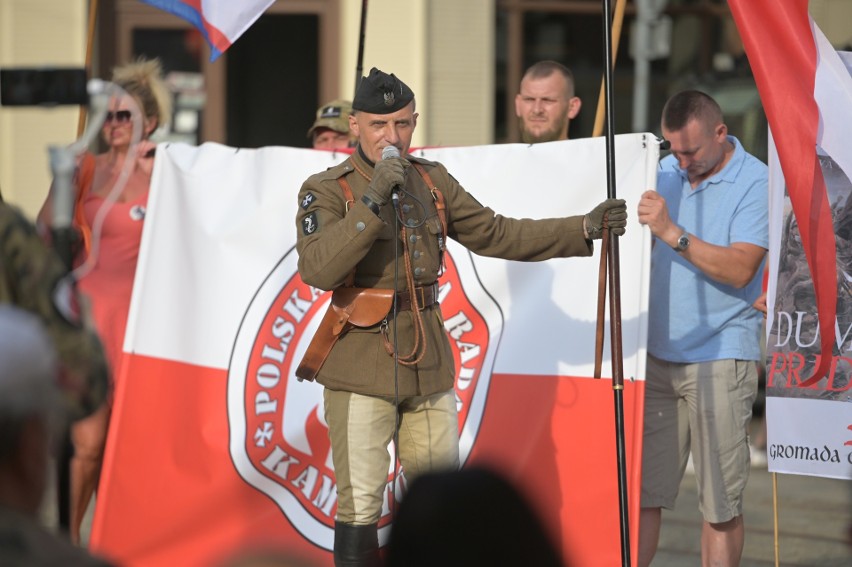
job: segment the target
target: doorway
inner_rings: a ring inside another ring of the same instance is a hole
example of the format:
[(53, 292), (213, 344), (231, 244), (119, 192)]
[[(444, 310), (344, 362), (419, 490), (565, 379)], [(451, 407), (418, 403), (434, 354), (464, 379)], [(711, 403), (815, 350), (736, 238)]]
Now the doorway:
[(308, 147), (307, 133), (317, 108), (325, 101), (335, 97), (338, 91), (339, 0), (277, 0), (215, 63), (209, 60), (210, 50), (197, 31), (185, 20), (136, 0), (101, 0), (98, 18), (98, 58), (94, 75), (108, 78), (113, 67), (140, 57), (159, 58), (174, 97), (175, 109), (171, 129), (163, 138), (195, 144), (211, 141), (238, 147), (258, 147), (272, 145)]

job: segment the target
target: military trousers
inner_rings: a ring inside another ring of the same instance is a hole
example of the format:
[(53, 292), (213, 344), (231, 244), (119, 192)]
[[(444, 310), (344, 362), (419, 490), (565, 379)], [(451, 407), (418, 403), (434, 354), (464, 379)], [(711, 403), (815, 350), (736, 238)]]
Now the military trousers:
[(338, 495), (337, 521), (357, 525), (366, 525), (378, 522), (381, 517), (391, 470), (391, 458), (388, 448), (394, 434), (397, 412), (400, 417), (398, 455), (407, 482), (426, 471), (457, 470), (459, 466), (458, 418), (454, 390), (429, 395), (400, 398), (398, 411), (393, 398), (364, 395), (325, 388), (324, 393), (325, 416), (328, 424)]

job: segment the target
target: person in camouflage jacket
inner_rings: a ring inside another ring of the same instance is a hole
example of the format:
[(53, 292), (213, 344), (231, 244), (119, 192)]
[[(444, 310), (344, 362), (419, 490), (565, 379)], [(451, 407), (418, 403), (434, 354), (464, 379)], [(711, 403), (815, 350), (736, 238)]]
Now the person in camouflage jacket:
[(65, 401), (64, 406), (69, 419), (76, 420), (91, 414), (106, 401), (108, 386), (108, 368), (100, 339), (89, 322), (88, 311), (71, 278), (56, 254), (45, 246), (34, 226), (18, 210), (6, 203), (0, 201), (0, 303), (11, 303), (37, 315), (44, 324), (60, 358), (60, 387)]

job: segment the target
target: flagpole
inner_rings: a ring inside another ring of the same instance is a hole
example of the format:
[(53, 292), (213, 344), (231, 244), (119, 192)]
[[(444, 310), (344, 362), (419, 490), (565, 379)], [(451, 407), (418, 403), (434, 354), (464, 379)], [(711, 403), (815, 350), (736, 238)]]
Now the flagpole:
[(362, 0), (361, 15), (359, 38), (359, 43), (356, 66), (355, 90), (353, 92), (353, 97), (358, 88), (361, 79), (363, 75), (363, 62), (365, 43), (366, 25), (368, 4), (368, 0)]
[[(70, 480), (70, 462), (73, 456), (73, 447), (68, 431), (63, 435), (62, 446), (57, 457), (56, 484), (57, 519), (59, 527), (64, 530), (68, 530), (70, 526), (70, 501), (71, 497)], [(87, 27), (87, 41), (84, 65), (87, 77), (91, 77), (94, 40), (96, 28), (99, 0), (90, 0)], [(80, 106), (79, 110), (76, 136), (77, 140), (82, 136), (85, 129), (88, 106)], [(71, 259), (73, 255), (69, 247), (62, 246), (63, 250), (59, 250), (60, 257), (67, 259), (69, 270)], [(58, 238), (55, 242), (57, 246), (68, 243), (67, 238)]]
[[(611, 35), (612, 54), (607, 60), (614, 68), (616, 61), (624, 15), (626, 7), (626, 0), (617, 0), (614, 18), (612, 25), (613, 30)], [(603, 130), (604, 108), (605, 88), (604, 79), (602, 79), (592, 136), (595, 137), (601, 136)]]
[(774, 555), (775, 567), (780, 567), (779, 540), (778, 508), (778, 496), (777, 473), (773, 472), (772, 475), (772, 488), (773, 510), (773, 523), (774, 545)]
[[(616, 442), (621, 545), (623, 567), (630, 567), (629, 527), (624, 430), (623, 384), (623, 363), (621, 321), (619, 256), (618, 237), (610, 234), (607, 248), (600, 253), (608, 255), (610, 302), (612, 378), (615, 412)], [(612, 38), (612, 12), (610, 0), (603, 0), (604, 43), (604, 74), (606, 121), (606, 136), (607, 198), (616, 198), (613, 91), (612, 84), (612, 63), (613, 59)]]
[[(594, 378), (600, 378), (602, 366), (605, 303), (606, 299), (606, 254), (601, 254), (599, 273), (597, 316), (594, 368)], [(612, 47), (612, 56), (606, 60), (611, 61), (612, 69), (615, 66), (622, 26), (626, 5), (626, 0), (617, 0), (612, 27), (613, 31), (610, 43)], [(605, 81), (602, 77), (592, 136), (597, 137), (602, 135), (604, 126), (605, 94)], [(606, 250), (607, 244), (601, 242), (601, 249)]]
[[(90, 76), (92, 68), (92, 57), (99, 0), (90, 0), (88, 19), (86, 52), (84, 65), (87, 72), (87, 76)], [(77, 138), (83, 135), (87, 114), (87, 106), (81, 106), (79, 110), (77, 133)]]

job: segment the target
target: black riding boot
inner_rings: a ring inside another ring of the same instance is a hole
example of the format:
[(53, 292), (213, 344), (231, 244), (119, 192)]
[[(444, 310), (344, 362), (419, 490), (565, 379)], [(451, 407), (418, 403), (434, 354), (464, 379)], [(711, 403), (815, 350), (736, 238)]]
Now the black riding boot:
[(377, 524), (363, 525), (357, 525), (335, 522), (334, 545), (334, 561), (335, 567), (376, 567), (380, 565), (379, 558), (377, 529)]

